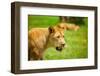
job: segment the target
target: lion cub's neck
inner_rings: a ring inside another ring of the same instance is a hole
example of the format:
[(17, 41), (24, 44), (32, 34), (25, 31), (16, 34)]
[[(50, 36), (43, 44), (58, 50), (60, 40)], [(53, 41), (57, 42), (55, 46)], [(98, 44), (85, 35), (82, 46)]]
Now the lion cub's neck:
[(47, 30), (47, 31), (45, 35), (46, 35), (46, 42), (44, 47), (45, 51), (47, 48), (53, 47), (53, 46), (50, 40), (50, 33), (48, 29)]
[(42, 36), (42, 39), (41, 38), (42, 41), (43, 42), (39, 41), (41, 42), (39, 43), (43, 43), (43, 49), (45, 50), (50, 47), (52, 47), (50, 40), (49, 42), (50, 34), (49, 29), (47, 28), (40, 28), (37, 30), (41, 30), (42, 35), (41, 34), (40, 39)]

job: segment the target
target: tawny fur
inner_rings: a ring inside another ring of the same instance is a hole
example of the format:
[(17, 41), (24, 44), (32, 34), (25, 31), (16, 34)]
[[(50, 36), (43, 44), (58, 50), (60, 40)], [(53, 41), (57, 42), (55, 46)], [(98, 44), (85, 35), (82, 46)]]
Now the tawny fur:
[(42, 59), (42, 55), (44, 51), (46, 48), (47, 44), (46, 44), (49, 34), (48, 28), (34, 28), (30, 30), (28, 34), (28, 41), (29, 39), (28, 43), (29, 47), (30, 58), (34, 58), (36, 60)]
[[(29, 59), (27, 60), (42, 60), (43, 59), (43, 55), (46, 49), (50, 47), (54, 47), (59, 46), (62, 44), (65, 44), (64, 37), (63, 39), (64, 34), (64, 30), (75, 30), (75, 31), (79, 29), (79, 26), (73, 25), (75, 24), (60, 23), (58, 25), (53, 27), (51, 30), (48, 28), (32, 28), (28, 33), (28, 57)], [(58, 39), (55, 37), (60, 36), (60, 38)]]
[(77, 31), (80, 27), (78, 25), (70, 23), (59, 23), (57, 27), (59, 27), (61, 29), (68, 30), (72, 30)]

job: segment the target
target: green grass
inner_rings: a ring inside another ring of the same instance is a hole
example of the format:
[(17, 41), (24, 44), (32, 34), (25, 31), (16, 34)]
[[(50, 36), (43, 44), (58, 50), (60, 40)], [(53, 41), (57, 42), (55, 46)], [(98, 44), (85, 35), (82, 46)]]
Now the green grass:
[(59, 17), (53, 16), (33, 16), (29, 15), (28, 18), (28, 29), (30, 29), (34, 27), (46, 27), (56, 25), (54, 24), (58, 23), (59, 19)]
[[(81, 25), (79, 30), (77, 31), (66, 31), (65, 34), (65, 39), (67, 46), (67, 48), (63, 49), (62, 52), (57, 51), (55, 48), (48, 48), (45, 53), (44, 55), (44, 59), (46, 60), (50, 60), (65, 59), (72, 59), (87, 58), (88, 56), (88, 34), (87, 36), (88, 31), (87, 28), (88, 30), (87, 25), (87, 18), (86, 21), (85, 19), (86, 23), (85, 25)], [(28, 16), (28, 29), (30, 29), (36, 27), (47, 27), (52, 26), (59, 22), (59, 17), (53, 16), (30, 16), (32, 15)]]

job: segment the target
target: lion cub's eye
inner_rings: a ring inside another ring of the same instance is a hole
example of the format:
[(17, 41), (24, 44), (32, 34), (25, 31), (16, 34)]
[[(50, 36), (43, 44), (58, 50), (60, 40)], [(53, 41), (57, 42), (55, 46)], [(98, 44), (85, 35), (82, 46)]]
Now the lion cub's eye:
[(64, 29), (64, 27), (61, 28)]
[(57, 36), (57, 38), (60, 38), (60, 36)]

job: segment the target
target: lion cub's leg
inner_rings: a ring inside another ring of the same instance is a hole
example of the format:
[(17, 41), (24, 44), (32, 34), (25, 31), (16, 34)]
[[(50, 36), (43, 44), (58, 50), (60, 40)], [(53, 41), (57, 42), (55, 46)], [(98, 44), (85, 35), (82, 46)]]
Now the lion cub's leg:
[(43, 60), (43, 52), (40, 52), (39, 56), (39, 60)]
[(29, 59), (27, 60), (43, 60), (43, 51), (42, 53), (39, 49), (35, 48), (32, 48), (34, 49), (29, 50)]

